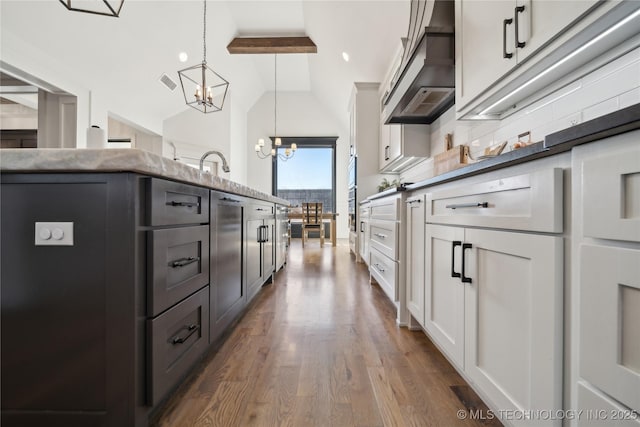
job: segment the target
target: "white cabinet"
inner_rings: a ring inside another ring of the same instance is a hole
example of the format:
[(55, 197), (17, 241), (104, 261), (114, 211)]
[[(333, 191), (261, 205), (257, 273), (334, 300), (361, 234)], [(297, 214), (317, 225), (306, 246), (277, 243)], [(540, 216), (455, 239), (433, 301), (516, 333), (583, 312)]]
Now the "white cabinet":
[(386, 125), (381, 122), (379, 153), (379, 166), (381, 172), (400, 172), (427, 158), (430, 153), (430, 125), (404, 125), (396, 124)]
[(599, 156), (584, 162), (583, 171), (583, 200), (584, 235), (590, 237), (640, 242), (640, 149), (637, 145), (634, 149), (628, 150), (623, 153)]
[(366, 202), (360, 205), (360, 212), (359, 235), (359, 248), (360, 260), (368, 266), (370, 265), (369, 255), (370, 249), (369, 250), (370, 242), (370, 209), (369, 202)]
[(352, 163), (354, 176), (349, 178), (354, 187), (350, 188), (354, 195), (349, 194), (350, 224), (354, 224), (349, 234), (349, 242), (351, 251), (358, 259), (360, 255), (359, 233), (358, 228), (360, 223), (359, 216), (359, 206), (362, 201), (376, 192), (381, 179), (379, 174), (377, 150), (379, 143), (379, 83), (365, 83), (355, 82), (349, 104), (350, 132), (350, 148), (354, 157)]
[(590, 245), (583, 245), (580, 254), (581, 282), (580, 303), (580, 376), (627, 407), (640, 410), (640, 250)]
[[(461, 280), (468, 278), (464, 291), (465, 343), (464, 371), (474, 384), (500, 409), (523, 410), (562, 410), (562, 336), (563, 254), (561, 237), (477, 229), (466, 229), (461, 252)], [(561, 425), (561, 420), (549, 420), (536, 425)], [(516, 421), (515, 425), (527, 424)]]
[(378, 283), (397, 308), (397, 323), (401, 326), (406, 326), (409, 319), (407, 306), (405, 276), (406, 270), (406, 250), (405, 235), (406, 225), (401, 219), (405, 218), (404, 192), (397, 192), (391, 195), (371, 200), (370, 204), (369, 241), (369, 252), (370, 262), (369, 269), (371, 279)]
[[(508, 1), (486, 0), (456, 0), (455, 6), (456, 20), (456, 110), (462, 114), (470, 112), (467, 108), (472, 104), (473, 114), (477, 114), (510, 92), (518, 88), (550, 66), (588, 42), (595, 35), (588, 32), (580, 33), (617, 3), (613, 1), (586, 0), (582, 1), (566, 0), (512, 0)], [(572, 67), (547, 75), (541, 87), (534, 88), (528, 93), (522, 92), (497, 110), (485, 110), (492, 114), (499, 115), (510, 109), (524, 96), (529, 95), (563, 77), (612, 46), (597, 45), (573, 63), (567, 63), (562, 67)], [(550, 63), (534, 70), (535, 66), (554, 52), (566, 46), (565, 51), (557, 58), (550, 59)], [(602, 32), (616, 22), (615, 18), (602, 23), (602, 28), (594, 33)], [(501, 91), (516, 77), (522, 79), (513, 83), (507, 90)], [(530, 70), (530, 76), (522, 74)]]
[(371, 218), (369, 223), (370, 253), (371, 262), (370, 267), (371, 277), (379, 283), (391, 301), (395, 303), (399, 300), (398, 276), (397, 278), (399, 255), (399, 235), (397, 230), (399, 226), (399, 218), (398, 214), (401, 200), (399, 196), (391, 196), (371, 201)]
[(601, 427), (605, 426), (620, 427), (640, 427), (640, 415), (619, 404), (585, 382), (578, 382), (577, 396), (579, 404), (576, 411), (581, 415), (577, 421), (578, 427)]
[[(563, 240), (561, 236), (540, 233), (562, 233), (562, 170), (549, 168), (515, 176), (483, 181), (474, 180), (463, 185), (435, 189), (426, 194), (424, 270), (424, 327), (430, 337), (494, 409), (517, 411), (554, 411), (562, 409), (563, 345)], [(560, 419), (537, 420), (536, 425), (560, 426)], [(513, 419), (513, 425), (530, 425), (524, 420)]]
[(406, 272), (406, 290), (407, 308), (414, 319), (418, 322), (420, 326), (424, 327), (424, 309), (425, 305), (424, 290), (424, 257), (425, 247), (424, 232), (425, 228), (424, 201), (424, 195), (409, 197), (406, 201), (406, 257), (407, 261)]
[(431, 338), (448, 357), (451, 361), (462, 369), (464, 368), (464, 285), (460, 279), (460, 264), (461, 246), (464, 239), (464, 228), (426, 224), (425, 239), (425, 257), (424, 261), (425, 269), (425, 329)]
[(616, 425), (640, 426), (640, 303), (640, 151), (639, 147), (640, 131), (636, 130), (591, 144), (575, 148), (572, 154), (573, 206), (573, 266), (574, 288), (571, 293), (577, 314), (572, 318), (573, 343), (571, 365), (577, 367), (572, 389), (577, 407), (598, 415), (603, 414), (608, 418), (580, 419), (577, 425)]

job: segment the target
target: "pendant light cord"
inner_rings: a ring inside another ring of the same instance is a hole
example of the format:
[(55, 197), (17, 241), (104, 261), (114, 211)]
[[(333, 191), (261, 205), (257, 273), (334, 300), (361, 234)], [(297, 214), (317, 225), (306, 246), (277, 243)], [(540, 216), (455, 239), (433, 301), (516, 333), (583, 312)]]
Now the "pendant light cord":
[(274, 54), (274, 144), (275, 142), (275, 138), (277, 138), (277, 54)]
[(206, 6), (207, 2), (204, 0), (203, 24), (203, 63), (206, 64), (206, 14), (207, 9)]

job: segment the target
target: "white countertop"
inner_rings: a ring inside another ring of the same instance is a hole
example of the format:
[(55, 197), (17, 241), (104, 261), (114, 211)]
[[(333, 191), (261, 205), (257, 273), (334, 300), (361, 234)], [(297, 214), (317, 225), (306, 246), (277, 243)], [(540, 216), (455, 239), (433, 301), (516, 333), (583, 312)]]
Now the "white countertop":
[(0, 172), (9, 172), (38, 173), (47, 172), (133, 172), (202, 186), (217, 190), (285, 205), (289, 205), (288, 201), (253, 189), (235, 182), (218, 177), (206, 172), (202, 173), (198, 170), (180, 162), (138, 149), (1, 149), (0, 154)]

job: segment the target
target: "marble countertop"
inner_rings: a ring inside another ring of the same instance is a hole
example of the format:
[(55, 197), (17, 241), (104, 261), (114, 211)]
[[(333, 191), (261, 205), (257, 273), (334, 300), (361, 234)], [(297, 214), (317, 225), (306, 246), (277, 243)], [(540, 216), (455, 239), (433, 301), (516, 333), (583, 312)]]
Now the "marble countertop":
[(0, 171), (4, 173), (9, 172), (35, 173), (54, 172), (133, 172), (182, 182), (207, 187), (212, 189), (285, 205), (289, 205), (288, 201), (253, 189), (235, 182), (215, 176), (206, 172), (202, 173), (198, 170), (180, 162), (138, 149), (1, 149), (0, 154)]

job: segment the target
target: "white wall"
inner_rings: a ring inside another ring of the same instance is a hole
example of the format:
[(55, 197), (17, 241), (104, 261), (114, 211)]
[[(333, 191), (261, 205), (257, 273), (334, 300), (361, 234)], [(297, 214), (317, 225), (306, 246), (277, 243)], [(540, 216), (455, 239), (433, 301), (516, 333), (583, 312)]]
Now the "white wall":
[[(520, 111), (500, 121), (465, 121), (455, 120), (455, 105), (431, 125), (431, 155), (443, 152), (444, 134), (453, 133), (454, 145), (467, 144), (470, 148), (472, 157), (482, 155), (485, 147), (496, 145), (507, 140), (506, 152), (517, 139), (517, 135), (530, 130), (533, 142), (542, 141), (546, 135), (553, 133), (640, 102), (640, 48), (638, 48)], [(401, 177), (404, 182), (416, 182), (433, 177), (433, 160), (429, 159), (403, 173)]]
[[(278, 120), (277, 127), (279, 135), (288, 137), (321, 136), (338, 136), (336, 151), (336, 201), (338, 217), (337, 222), (337, 238), (348, 238), (347, 193), (347, 173), (349, 152), (348, 129), (344, 128), (343, 122), (331, 112), (326, 109), (311, 92), (278, 92)], [(247, 153), (247, 185), (260, 191), (271, 194), (272, 164), (270, 159), (261, 159), (255, 154), (254, 147), (259, 138), (265, 138), (267, 148), (270, 148), (268, 137), (273, 135), (274, 123), (274, 92), (269, 92), (264, 94), (249, 111), (247, 117), (247, 136), (245, 146)], [(336, 113), (347, 115), (345, 104), (345, 111)]]

